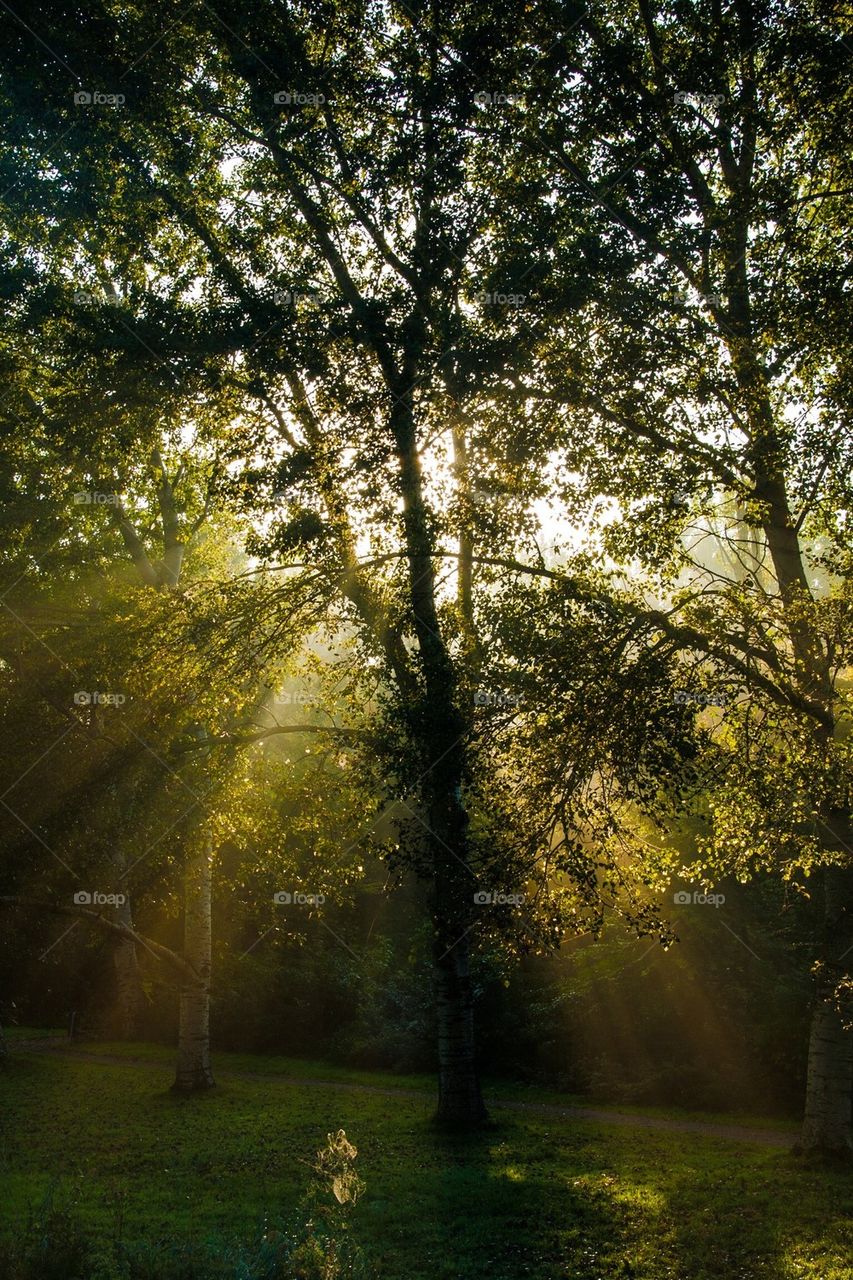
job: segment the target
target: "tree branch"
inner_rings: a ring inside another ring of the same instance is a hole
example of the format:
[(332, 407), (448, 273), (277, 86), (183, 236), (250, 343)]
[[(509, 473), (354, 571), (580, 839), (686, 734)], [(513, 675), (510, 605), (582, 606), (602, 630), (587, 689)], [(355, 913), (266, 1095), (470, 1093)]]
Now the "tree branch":
[(79, 918), (97, 929), (141, 946), (179, 973), (185, 981), (189, 980), (193, 985), (204, 987), (204, 982), (193, 966), (178, 953), (148, 938), (124, 924), (110, 920), (99, 914), (79, 906), (68, 906), (19, 895), (0, 895), (0, 902), (29, 909), (45, 911), (54, 914)]

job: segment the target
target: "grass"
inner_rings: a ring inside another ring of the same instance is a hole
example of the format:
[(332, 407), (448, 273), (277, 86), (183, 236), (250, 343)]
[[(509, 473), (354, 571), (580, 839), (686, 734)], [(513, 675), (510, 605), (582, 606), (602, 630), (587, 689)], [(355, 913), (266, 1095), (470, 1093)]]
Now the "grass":
[[(618, 1106), (582, 1095), (515, 1082), (502, 1078), (485, 1078), (482, 1084), (488, 1100), (547, 1104), (562, 1107), (603, 1107), (618, 1110), (621, 1114), (743, 1126), (759, 1129), (769, 1129), (788, 1134), (793, 1145), (799, 1130), (798, 1122), (763, 1115), (757, 1116), (740, 1111), (720, 1112), (637, 1105), (619, 1102)], [(427, 1073), (404, 1073), (353, 1068), (311, 1059), (218, 1051), (214, 1056), (214, 1073), (236, 1072), (340, 1082), (386, 1088), (415, 1089), (433, 1095), (436, 1087), (435, 1077)], [(63, 1052), (76, 1052), (83, 1056), (89, 1053), (162, 1064), (165, 1072), (171, 1072), (175, 1057), (175, 1049), (152, 1043), (96, 1042), (82, 1040), (63, 1044)]]
[(429, 1126), (432, 1097), (395, 1097), (283, 1082), (276, 1075), (420, 1088), (431, 1084), (422, 1077), (346, 1071), (326, 1065), (243, 1055), (217, 1055), (223, 1070), (252, 1071), (269, 1079), (244, 1079), (223, 1074), (218, 1089), (199, 1098), (177, 1099), (168, 1093), (170, 1054), (153, 1046), (89, 1046), (84, 1048), (146, 1059), (142, 1068), (22, 1053), (0, 1073), (0, 1197), (7, 1231), (14, 1235), (51, 1190), (71, 1197), (88, 1233), (98, 1240), (248, 1238), (266, 1215), (285, 1219), (296, 1213), (310, 1177), (309, 1164), (328, 1133), (343, 1127), (360, 1151), (356, 1163), (367, 1190), (352, 1212), (352, 1233), (369, 1259), (370, 1274), (389, 1280), (736, 1280), (850, 1280), (853, 1251), (853, 1180), (846, 1170), (803, 1167), (785, 1151), (688, 1134), (621, 1128), (573, 1119), (497, 1110), (495, 1125), (473, 1138), (444, 1137)]
[[(404, 1088), (432, 1091), (435, 1086), (434, 1078), (428, 1074), (408, 1074), (363, 1070), (309, 1059), (267, 1054), (256, 1054), (218, 1051), (214, 1054), (213, 1071), (244, 1072), (261, 1075), (298, 1077), (385, 1087)], [(63, 1052), (84, 1054), (88, 1053), (161, 1064), (167, 1077), (174, 1066), (175, 1050), (160, 1044), (94, 1041), (81, 1040), (62, 1045)]]
[(36, 1028), (13, 1026), (3, 1027), (3, 1034), (6, 1040), (10, 1043), (22, 1040), (51, 1039), (67, 1036), (67, 1028), (52, 1029), (48, 1028)]

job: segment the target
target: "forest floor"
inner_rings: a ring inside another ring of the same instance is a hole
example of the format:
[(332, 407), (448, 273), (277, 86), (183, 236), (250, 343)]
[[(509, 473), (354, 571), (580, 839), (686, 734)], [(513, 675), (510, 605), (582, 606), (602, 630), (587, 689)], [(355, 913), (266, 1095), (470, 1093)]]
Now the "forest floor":
[(359, 1150), (355, 1165), (366, 1187), (354, 1209), (335, 1210), (339, 1231), (362, 1252), (366, 1270), (329, 1270), (328, 1275), (381, 1277), (385, 1280), (809, 1280), (850, 1280), (853, 1275), (853, 1176), (845, 1169), (806, 1166), (790, 1154), (791, 1126), (645, 1109), (602, 1110), (558, 1104), (560, 1096), (497, 1083), (489, 1089), (493, 1123), (479, 1135), (449, 1137), (430, 1128), (433, 1094), (427, 1077), (359, 1071), (290, 1059), (234, 1054), (216, 1055), (217, 1089), (187, 1100), (169, 1094), (171, 1053), (154, 1045), (58, 1045), (45, 1038), (40, 1044), (18, 1042), (0, 1077), (0, 1230), (17, 1239), (45, 1239), (57, 1227), (66, 1239), (82, 1232), (88, 1261), (78, 1270), (14, 1269), (0, 1251), (0, 1277), (157, 1280), (320, 1275), (320, 1270), (269, 1270), (265, 1249), (277, 1236), (298, 1235), (319, 1204), (306, 1199), (316, 1151), (341, 1127)]
[[(602, 1123), (686, 1133), (693, 1132), (715, 1137), (779, 1147), (791, 1148), (796, 1141), (797, 1125), (764, 1119), (747, 1124), (735, 1124), (723, 1119), (693, 1118), (692, 1114), (652, 1108), (632, 1107), (624, 1109), (592, 1107), (568, 1101), (567, 1095), (501, 1082), (486, 1088), (486, 1099), (489, 1109), (527, 1110), (539, 1114), (598, 1121)], [(353, 1072), (298, 1060), (248, 1055), (217, 1055), (230, 1064), (216, 1072), (221, 1078), (266, 1079), (274, 1072), (277, 1083), (379, 1094), (386, 1096), (433, 1097), (435, 1083), (427, 1077), (405, 1077), (419, 1085), (379, 1084), (375, 1080), (402, 1079), (387, 1073)], [(174, 1052), (155, 1045), (140, 1046), (123, 1043), (110, 1046), (108, 1051), (81, 1043), (69, 1043), (67, 1037), (43, 1037), (21, 1046), (34, 1051), (65, 1055), (107, 1065), (148, 1066), (154, 1061), (171, 1064)], [(264, 1071), (239, 1069), (234, 1063), (244, 1057), (249, 1062), (263, 1061)], [(298, 1075), (287, 1074), (295, 1064), (301, 1069)]]

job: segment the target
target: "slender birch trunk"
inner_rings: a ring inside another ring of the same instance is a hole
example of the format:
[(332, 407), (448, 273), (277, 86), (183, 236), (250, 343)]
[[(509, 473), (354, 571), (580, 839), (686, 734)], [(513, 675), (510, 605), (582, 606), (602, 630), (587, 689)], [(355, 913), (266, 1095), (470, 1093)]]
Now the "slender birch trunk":
[[(798, 1146), (800, 1150), (830, 1154), (853, 1153), (853, 1033), (850, 1028), (853, 1011), (838, 999), (838, 984), (847, 975), (843, 958), (853, 945), (849, 872), (845, 868), (829, 867), (824, 870), (825, 917), (826, 929), (818, 990), (816, 994), (811, 1023), (804, 1121)], [(849, 814), (836, 817), (835, 827), (850, 831)]]
[(212, 837), (205, 833), (198, 848), (188, 852), (185, 873), (185, 932), (184, 957), (201, 978), (197, 984), (186, 980), (182, 985), (180, 997), (178, 1054), (174, 1092), (189, 1093), (209, 1089), (215, 1085), (210, 1064), (209, 1016), (212, 930), (211, 919), (211, 889)]
[(853, 1115), (853, 1040), (834, 1001), (834, 985), (829, 981), (821, 984), (811, 1022), (805, 1111), (799, 1150), (832, 1153), (853, 1152), (853, 1140), (851, 1136), (851, 1119)]
[[(119, 1033), (122, 1039), (131, 1040), (137, 1036), (142, 1000), (141, 978), (135, 942), (128, 939), (118, 939), (113, 952), (113, 961), (116, 983)], [(114, 917), (117, 922), (133, 930), (133, 915), (129, 892), (124, 889), (125, 901), (115, 907)], [(127, 862), (122, 851), (117, 849), (112, 861), (116, 871), (116, 884), (122, 884)]]

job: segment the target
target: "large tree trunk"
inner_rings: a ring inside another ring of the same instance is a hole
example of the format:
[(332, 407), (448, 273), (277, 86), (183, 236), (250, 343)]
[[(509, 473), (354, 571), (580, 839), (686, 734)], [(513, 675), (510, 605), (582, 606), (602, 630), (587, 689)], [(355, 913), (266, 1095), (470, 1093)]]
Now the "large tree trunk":
[(433, 742), (435, 764), (426, 781), (432, 795), (428, 810), (429, 827), (434, 837), (432, 903), (433, 927), (433, 959), (438, 1045), (439, 1096), (435, 1119), (439, 1124), (455, 1128), (472, 1128), (487, 1118), (476, 1067), (474, 997), (470, 974), (470, 934), (476, 922), (475, 877), (469, 865), (467, 830), (469, 820), (463, 798), (464, 747), (452, 707), (439, 709), (438, 729), (452, 728), (456, 740)]
[(414, 363), (407, 371), (392, 417), (399, 462), (411, 605), (424, 684), (418, 699), (409, 708), (412, 730), (421, 754), (423, 787), (431, 838), (434, 975), (437, 1003), (439, 1074), (438, 1121), (460, 1127), (476, 1126), (486, 1117), (475, 1066), (473, 996), (468, 969), (468, 934), (473, 926), (475, 877), (469, 863), (468, 818), (462, 794), (466, 771), (465, 756), (469, 725), (460, 708), (456, 671), (443, 634), (437, 608), (433, 536), (424, 500), (422, 471), (417, 446), (412, 396), (416, 370)]
[[(849, 1028), (850, 1017), (839, 1009), (838, 988), (845, 976), (844, 959), (853, 949), (853, 889), (850, 866), (853, 837), (849, 807), (834, 809), (824, 817), (825, 850), (847, 865), (828, 864), (824, 869), (824, 912), (818, 988), (811, 1022), (804, 1120), (798, 1150), (828, 1153), (853, 1152), (850, 1111), (853, 1106), (853, 1033)], [(813, 600), (796, 523), (793, 517), (777, 452), (778, 445), (765, 378), (756, 373), (752, 381), (762, 386), (753, 403), (759, 407), (754, 423), (756, 494), (766, 502), (765, 536), (787, 618), (792, 651), (797, 662), (800, 688), (816, 710), (816, 740), (828, 746), (837, 729), (833, 713), (834, 693), (828, 656), (803, 619), (801, 604)]]
[[(842, 961), (852, 945), (850, 872), (846, 868), (826, 867), (825, 872), (825, 933), (820, 982), (813, 1013), (810, 1036), (805, 1112), (799, 1150), (832, 1154), (853, 1152), (853, 1032), (850, 1028), (851, 1012), (848, 1001), (838, 1001), (838, 983), (847, 976)], [(833, 814), (834, 835), (839, 841), (850, 831), (849, 813)]]
[(443, 1125), (465, 1127), (481, 1122), (487, 1115), (481, 1093), (475, 1058), (474, 1003), (469, 970), (468, 937), (464, 937), (443, 955), (439, 950), (442, 940), (436, 939), (435, 973), (438, 1038), (438, 1077), (439, 1093), (436, 1120)]
[(853, 1038), (844, 1025), (844, 1020), (835, 1003), (833, 983), (822, 984), (812, 1018), (810, 1037), (805, 1113), (799, 1146), (801, 1150), (834, 1153), (853, 1152), (853, 1138), (851, 1134), (851, 1117), (853, 1113)]
[(209, 995), (211, 964), (211, 881), (212, 839), (205, 834), (198, 849), (188, 854), (185, 872), (185, 958), (198, 974), (201, 982), (183, 982), (180, 995), (178, 1056), (174, 1092), (189, 1093), (209, 1089), (215, 1084), (210, 1065), (209, 1020)]
[[(476, 1067), (474, 997), (470, 974), (470, 934), (476, 922), (475, 892), (477, 883), (469, 864), (468, 819), (463, 797), (464, 744), (458, 713), (451, 707), (437, 707), (438, 718), (430, 756), (435, 762), (427, 777), (429, 827), (434, 837), (432, 903), (434, 939), (433, 959), (438, 1045), (439, 1096), (435, 1119), (439, 1125), (460, 1129), (475, 1127), (487, 1118)], [(448, 742), (445, 732), (453, 733)]]

